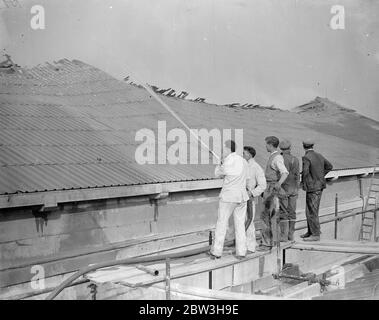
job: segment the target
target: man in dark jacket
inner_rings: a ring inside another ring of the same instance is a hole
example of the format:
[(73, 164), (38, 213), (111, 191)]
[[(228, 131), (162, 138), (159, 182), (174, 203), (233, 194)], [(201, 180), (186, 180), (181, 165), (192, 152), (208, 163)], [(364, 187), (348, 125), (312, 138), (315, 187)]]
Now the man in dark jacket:
[(294, 241), (294, 235), (296, 219), (296, 205), (298, 194), (298, 189), (300, 177), (299, 161), (296, 157), (291, 154), (291, 142), (285, 139), (280, 142), (279, 147), (282, 151), (282, 155), (284, 160), (284, 163), (289, 173), (287, 179), (283, 182), (282, 186), (286, 193), (288, 198), (288, 204), (287, 208), (288, 216), (288, 235), (283, 232), (283, 227), (281, 230), (281, 237), (285, 239), (286, 242), (287, 240)]
[(303, 190), (306, 191), (306, 214), (308, 229), (307, 233), (303, 234), (301, 237), (306, 241), (320, 241), (320, 227), (318, 213), (319, 215), (319, 206), (323, 190), (326, 186), (326, 182), (325, 177), (328, 172), (332, 170), (333, 167), (331, 163), (320, 154), (313, 150), (314, 140), (307, 140), (303, 142), (305, 153), (302, 159), (302, 182), (301, 182)]
[[(277, 236), (279, 233), (278, 224), (279, 226), (286, 221), (288, 226), (287, 208), (288, 204), (286, 193), (282, 187), (282, 185), (288, 176), (288, 171), (285, 166), (283, 158), (278, 149), (279, 143), (279, 139), (274, 136), (265, 137), (266, 149), (270, 154), (265, 171), (265, 175), (267, 187), (263, 195), (263, 201), (264, 207), (261, 213), (261, 219), (263, 223), (261, 233), (261, 244), (257, 249), (257, 251), (269, 251), (276, 242), (281, 240)], [(279, 205), (279, 210), (275, 209), (277, 203)], [(287, 229), (287, 238), (288, 236), (288, 227)], [(276, 199), (280, 200), (277, 202)]]

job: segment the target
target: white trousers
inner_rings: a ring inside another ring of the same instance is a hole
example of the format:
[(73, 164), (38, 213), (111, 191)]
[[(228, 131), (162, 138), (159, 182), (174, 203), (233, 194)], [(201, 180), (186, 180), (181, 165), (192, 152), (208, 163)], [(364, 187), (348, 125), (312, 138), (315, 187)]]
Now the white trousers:
[[(252, 220), (247, 230), (246, 231), (246, 240), (247, 250), (251, 252), (255, 252), (257, 244), (256, 239), (256, 233), (254, 221), (256, 212), (256, 205), (255, 201), (252, 197), (251, 199), (252, 211), (253, 215)], [(234, 236), (235, 232), (234, 223), (230, 218), (229, 221), (229, 226), (227, 230), (226, 238), (227, 242), (229, 240), (234, 240)]]
[(228, 202), (224, 202), (220, 200), (219, 202), (218, 217), (216, 225), (214, 244), (213, 243), (212, 254), (218, 256), (222, 255), (225, 238), (226, 234), (229, 224), (229, 219), (233, 214), (235, 234), (236, 244), (236, 254), (240, 256), (245, 256), (247, 249), (246, 242), (245, 223), (247, 206), (247, 202), (237, 203)]

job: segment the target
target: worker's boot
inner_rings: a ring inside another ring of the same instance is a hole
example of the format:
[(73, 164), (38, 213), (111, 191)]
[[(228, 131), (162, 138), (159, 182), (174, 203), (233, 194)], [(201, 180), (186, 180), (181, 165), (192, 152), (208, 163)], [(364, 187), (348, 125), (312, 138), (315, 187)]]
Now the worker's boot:
[(293, 221), (289, 221), (289, 225), (288, 238), (289, 241), (293, 241), (294, 239), (295, 223), (297, 222)]
[(281, 220), (280, 223), (280, 242), (287, 242), (288, 240), (289, 227), (289, 223), (288, 220)]
[(303, 239), (305, 241), (320, 241), (320, 236), (312, 235), (311, 236)]
[(304, 234), (300, 235), (300, 237), (304, 239), (305, 238), (307, 238), (311, 236), (312, 235), (308, 232), (307, 232)]

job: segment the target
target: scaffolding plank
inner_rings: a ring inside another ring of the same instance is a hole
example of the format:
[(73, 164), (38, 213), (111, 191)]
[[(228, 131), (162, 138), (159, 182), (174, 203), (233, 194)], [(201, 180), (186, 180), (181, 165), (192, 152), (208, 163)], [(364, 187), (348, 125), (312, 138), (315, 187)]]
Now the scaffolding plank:
[[(134, 266), (120, 265), (112, 267), (99, 269), (86, 275), (86, 278), (93, 282), (100, 283), (113, 282), (115, 278), (118, 281), (122, 279), (126, 281), (128, 278), (132, 278), (137, 276), (141, 276), (146, 274), (146, 272), (137, 268)], [(155, 264), (153, 265), (149, 265), (148, 267), (155, 270), (159, 270), (159, 273), (165, 272), (165, 264)], [(172, 264), (170, 268), (174, 268), (182, 264)]]
[[(208, 298), (220, 300), (292, 300), (292, 299), (280, 297), (263, 295), (232, 292), (219, 290), (215, 290), (196, 287), (174, 283), (169, 286), (171, 291), (185, 294), (197, 297), (204, 298)], [(165, 290), (165, 286), (161, 284), (155, 284), (152, 286), (161, 290)]]
[(360, 241), (354, 242), (349, 241), (349, 242), (338, 240), (330, 241), (332, 240), (324, 240), (316, 242), (304, 242), (306, 241), (297, 242), (292, 245), (291, 249), (316, 251), (333, 252), (349, 253), (370, 254), (379, 254), (379, 243), (373, 242), (364, 242)]
[[(131, 266), (119, 266), (117, 272), (113, 269), (107, 270), (98, 270), (86, 275), (86, 278), (91, 281), (100, 283), (109, 282), (126, 285), (132, 287), (146, 286), (165, 281), (165, 267), (164, 263), (159, 265), (150, 265), (149, 268), (155, 268), (161, 272), (158, 276), (153, 276)], [(170, 277), (173, 279), (189, 276), (227, 267), (267, 255), (275, 251), (274, 249), (270, 252), (263, 252), (249, 253), (245, 258), (240, 260), (233, 255), (226, 255), (219, 259), (213, 260), (208, 257), (203, 258), (193, 262), (194, 263), (188, 263), (175, 264), (175, 260), (171, 265)], [(289, 242), (288, 243), (281, 245), (281, 249), (288, 249), (293, 244)]]
[(360, 245), (364, 247), (370, 247), (377, 248), (379, 245), (379, 243), (374, 242), (370, 241), (347, 241), (343, 240), (327, 239), (322, 239), (322, 240), (315, 242), (308, 242), (300, 240), (295, 242), (294, 246), (295, 245), (301, 244), (310, 245), (316, 244), (322, 246), (334, 246), (349, 247), (353, 246)]

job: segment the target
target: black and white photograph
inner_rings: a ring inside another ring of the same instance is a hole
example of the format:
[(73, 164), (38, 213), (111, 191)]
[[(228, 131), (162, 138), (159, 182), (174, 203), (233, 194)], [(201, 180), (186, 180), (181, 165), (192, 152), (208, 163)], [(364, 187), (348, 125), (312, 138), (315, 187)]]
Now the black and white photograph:
[(254, 304), (277, 301), (334, 300), (379, 300), (379, 0), (0, 0), (0, 300), (123, 300), (125, 313), (142, 319), (220, 316), (236, 319), (245, 311), (252, 316)]

